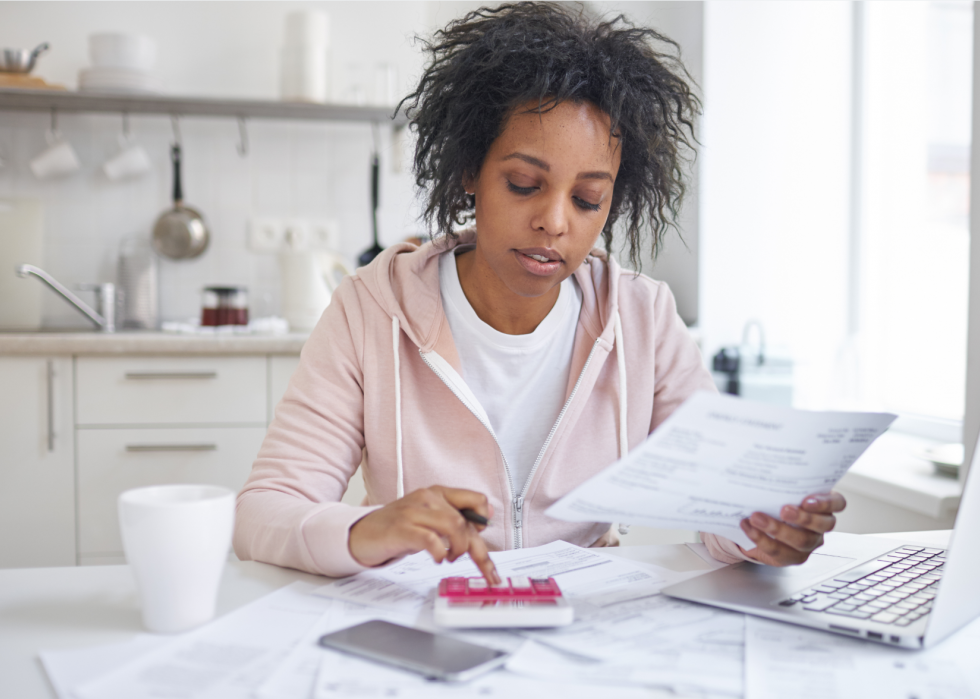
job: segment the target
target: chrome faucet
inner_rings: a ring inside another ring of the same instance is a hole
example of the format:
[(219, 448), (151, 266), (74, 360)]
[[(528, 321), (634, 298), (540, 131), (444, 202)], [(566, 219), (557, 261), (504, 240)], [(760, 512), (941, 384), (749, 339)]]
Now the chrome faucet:
[(76, 308), (104, 332), (115, 332), (115, 302), (116, 298), (115, 287), (113, 283), (86, 285), (81, 289), (96, 291), (98, 300), (99, 312), (94, 310), (71, 291), (44, 271), (34, 265), (22, 264), (16, 268), (17, 275), (21, 277), (35, 276)]

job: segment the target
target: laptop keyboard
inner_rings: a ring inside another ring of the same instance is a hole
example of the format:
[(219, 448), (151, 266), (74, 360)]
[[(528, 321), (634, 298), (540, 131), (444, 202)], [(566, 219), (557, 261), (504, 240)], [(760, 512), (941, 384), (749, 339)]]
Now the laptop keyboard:
[(803, 610), (877, 622), (897, 626), (906, 626), (930, 613), (945, 563), (945, 550), (904, 545), (886, 555), (847, 571), (790, 598), (780, 601), (779, 605), (787, 607), (800, 605)]

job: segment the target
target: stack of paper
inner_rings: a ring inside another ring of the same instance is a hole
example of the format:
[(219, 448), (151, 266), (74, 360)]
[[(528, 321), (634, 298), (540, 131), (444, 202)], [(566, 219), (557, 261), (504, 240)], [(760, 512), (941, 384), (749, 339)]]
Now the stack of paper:
[(433, 630), (432, 605), (438, 580), (449, 575), (478, 575), (469, 558), (437, 567), (424, 552), (322, 587), (299, 581), (200, 628), (177, 637), (139, 636), (129, 643), (75, 651), (41, 652), (42, 660), (60, 699), (333, 699), (349, 696), (399, 698), (480, 697), (590, 699), (597, 696), (647, 697), (652, 686), (684, 696), (826, 699), (980, 699), (980, 622), (973, 623), (936, 648), (918, 653), (765, 620), (745, 616), (667, 598), (658, 593), (662, 587), (691, 575), (560, 542), (541, 547), (492, 554), (501, 576), (554, 576), (575, 608), (577, 621), (567, 627), (549, 630), (457, 632), (458, 637), (512, 652), (506, 667), (464, 684), (434, 683), (414, 674), (318, 647), (319, 636), (374, 618)]
[(571, 699), (596, 696), (597, 686), (617, 685), (617, 697), (648, 696), (648, 685), (740, 697), (742, 685), (742, 617), (662, 598), (658, 589), (689, 575), (556, 541), (548, 546), (492, 554), (502, 576), (554, 576), (576, 609), (577, 621), (559, 632), (463, 631), (454, 635), (513, 653), (507, 667), (462, 685), (433, 683), (417, 675), (318, 647), (321, 635), (374, 618), (434, 630), (432, 604), (439, 579), (453, 575), (479, 575), (469, 558), (437, 567), (426, 552), (319, 588), (301, 581), (262, 598), (202, 628), (174, 637), (140, 636), (131, 643), (81, 651), (42, 653), (42, 660), (62, 699), (205, 699), (321, 699), (352, 696), (404, 697), (533, 696), (560, 694)]

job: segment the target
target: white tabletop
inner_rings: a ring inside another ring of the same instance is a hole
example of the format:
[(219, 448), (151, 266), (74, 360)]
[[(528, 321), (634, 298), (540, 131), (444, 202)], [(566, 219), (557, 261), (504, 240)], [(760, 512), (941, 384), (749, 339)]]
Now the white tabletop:
[[(89, 647), (128, 640), (142, 630), (134, 580), (127, 565), (0, 570), (0, 696), (21, 699), (57, 699), (38, 659), (38, 651)], [(261, 563), (234, 561), (226, 567), (218, 598), (219, 616), (297, 580), (323, 583), (328, 579)], [(684, 545), (621, 547), (607, 551), (633, 559), (645, 561), (679, 571), (708, 569), (708, 565)], [(944, 546), (949, 532), (924, 532), (915, 534), (883, 535), (934, 546)]]

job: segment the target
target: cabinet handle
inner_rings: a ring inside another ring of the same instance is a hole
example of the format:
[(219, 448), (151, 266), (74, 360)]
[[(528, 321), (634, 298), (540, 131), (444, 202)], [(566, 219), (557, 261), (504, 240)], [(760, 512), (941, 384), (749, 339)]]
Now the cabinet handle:
[(48, 452), (54, 452), (55, 448), (54, 413), (54, 363), (51, 359), (46, 361), (46, 381), (47, 403), (47, 446)]
[(213, 451), (217, 450), (217, 445), (213, 444), (139, 444), (135, 445), (126, 445), (126, 452), (196, 452)]
[(127, 372), (124, 377), (128, 380), (144, 380), (167, 379), (212, 379), (217, 378), (217, 372)]

